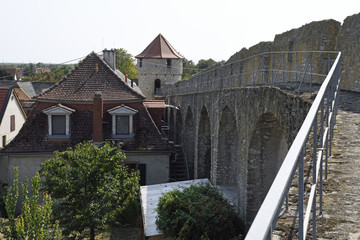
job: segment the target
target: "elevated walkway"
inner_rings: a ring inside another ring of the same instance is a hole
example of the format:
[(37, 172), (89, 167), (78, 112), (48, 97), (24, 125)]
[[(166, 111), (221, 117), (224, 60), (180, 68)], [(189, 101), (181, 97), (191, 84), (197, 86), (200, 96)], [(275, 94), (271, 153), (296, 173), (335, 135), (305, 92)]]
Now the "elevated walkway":
[(324, 196), (323, 214), (318, 221), (318, 231), (317, 235), (318, 239), (360, 239), (360, 93), (348, 92), (340, 92), (340, 97), (339, 108), (337, 118), (337, 122), (334, 133), (333, 157), (329, 158), (328, 173), (328, 178), (324, 186), (325, 193)]

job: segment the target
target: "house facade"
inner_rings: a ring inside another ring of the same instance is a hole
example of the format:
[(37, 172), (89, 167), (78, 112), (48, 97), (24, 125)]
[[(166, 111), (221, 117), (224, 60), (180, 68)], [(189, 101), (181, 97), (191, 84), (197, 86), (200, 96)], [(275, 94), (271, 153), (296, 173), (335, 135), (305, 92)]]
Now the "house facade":
[(165, 84), (171, 84), (181, 80), (183, 72), (183, 56), (179, 54), (165, 38), (161, 33), (144, 49), (144, 51), (136, 56), (137, 62), (138, 80), (139, 86), (142, 91), (148, 99), (155, 99), (159, 96), (162, 96), (162, 89)]
[(1, 108), (0, 117), (0, 148), (3, 148), (9, 143), (13, 140), (20, 130), (24, 123), (26, 119), (26, 115), (24, 111), (18, 98), (14, 88), (0, 88), (0, 110)]
[(163, 183), (169, 181), (169, 159), (171, 152), (171, 148), (165, 140), (161, 132), (161, 113), (165, 106), (164, 101), (151, 101), (147, 100), (137, 85), (116, 69), (116, 61), (115, 50), (104, 50), (103, 57), (92, 52), (66, 77), (44, 92), (36, 97), (35, 105), (22, 129), (15, 139), (2, 150), (0, 158), (1, 169), (6, 168), (6, 178), (3, 169), (0, 177), (0, 181), (12, 180), (13, 167), (18, 166), (21, 177), (31, 177), (38, 171), (42, 162), (52, 157), (53, 151), (62, 151), (81, 142), (91, 140), (100, 145), (104, 141), (111, 141), (115, 144), (121, 144), (123, 149), (127, 156), (125, 161), (130, 167), (140, 169), (141, 184), (150, 184)]

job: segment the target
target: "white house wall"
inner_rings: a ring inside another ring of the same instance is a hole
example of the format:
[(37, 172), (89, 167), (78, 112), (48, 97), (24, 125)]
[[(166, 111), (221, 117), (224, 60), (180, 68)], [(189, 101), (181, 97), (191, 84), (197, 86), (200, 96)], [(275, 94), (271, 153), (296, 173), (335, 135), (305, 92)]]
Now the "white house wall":
[[(0, 146), (3, 146), (3, 136), (6, 135), (6, 144), (8, 144), (17, 135), (24, 123), (26, 119), (16, 98), (12, 92), (7, 106), (2, 120), (0, 126)], [(11, 115), (15, 115), (15, 130), (11, 132), (10, 129), (10, 117)]]

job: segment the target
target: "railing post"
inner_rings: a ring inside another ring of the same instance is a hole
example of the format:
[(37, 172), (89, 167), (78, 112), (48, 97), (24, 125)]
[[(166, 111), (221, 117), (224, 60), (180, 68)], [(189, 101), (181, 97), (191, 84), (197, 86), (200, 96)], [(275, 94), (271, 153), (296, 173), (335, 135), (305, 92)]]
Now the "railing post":
[(313, 70), (312, 61), (312, 51), (310, 54), (310, 94), (312, 91), (312, 74)]
[(323, 191), (323, 156), (324, 152), (323, 151), (324, 145), (323, 141), (324, 133), (324, 98), (321, 102), (321, 110), (320, 125), (321, 123), (320, 132), (320, 146), (322, 153), (320, 159), (320, 187), (319, 191), (320, 193), (320, 197), (319, 202), (320, 200), (319, 213), (321, 216), (322, 212), (322, 205), (323, 199), (322, 201)]
[(299, 204), (298, 208), (299, 216), (299, 227), (298, 232), (299, 240), (304, 240), (304, 235), (303, 237), (304, 231), (304, 153), (306, 150), (306, 144), (305, 142), (303, 149), (302, 149), (298, 160), (299, 162), (299, 178), (298, 182), (299, 194)]
[(295, 83), (295, 89), (297, 87), (298, 79), (298, 73), (297, 68), (298, 70), (297, 61), (297, 54), (298, 54), (296, 51), (295, 56), (295, 74), (296, 78)]
[[(313, 179), (312, 184), (315, 185), (317, 184), (316, 174), (317, 172), (316, 165), (317, 167), (317, 113), (316, 113), (313, 124)], [(312, 211), (313, 215), (312, 216), (312, 238), (315, 239), (316, 239), (316, 189), (315, 187), (314, 201), (313, 199)]]

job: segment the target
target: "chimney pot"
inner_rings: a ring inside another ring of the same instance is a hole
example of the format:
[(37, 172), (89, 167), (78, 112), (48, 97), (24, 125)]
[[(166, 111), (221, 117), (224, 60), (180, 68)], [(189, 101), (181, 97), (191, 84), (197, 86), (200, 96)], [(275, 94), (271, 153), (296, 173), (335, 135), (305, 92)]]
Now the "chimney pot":
[(116, 60), (117, 56), (116, 51), (115, 49), (111, 49), (111, 50), (104, 49), (103, 52), (103, 58), (106, 63), (114, 70), (116, 69)]
[(125, 81), (127, 84), (128, 81), (128, 77), (126, 73), (125, 75)]

